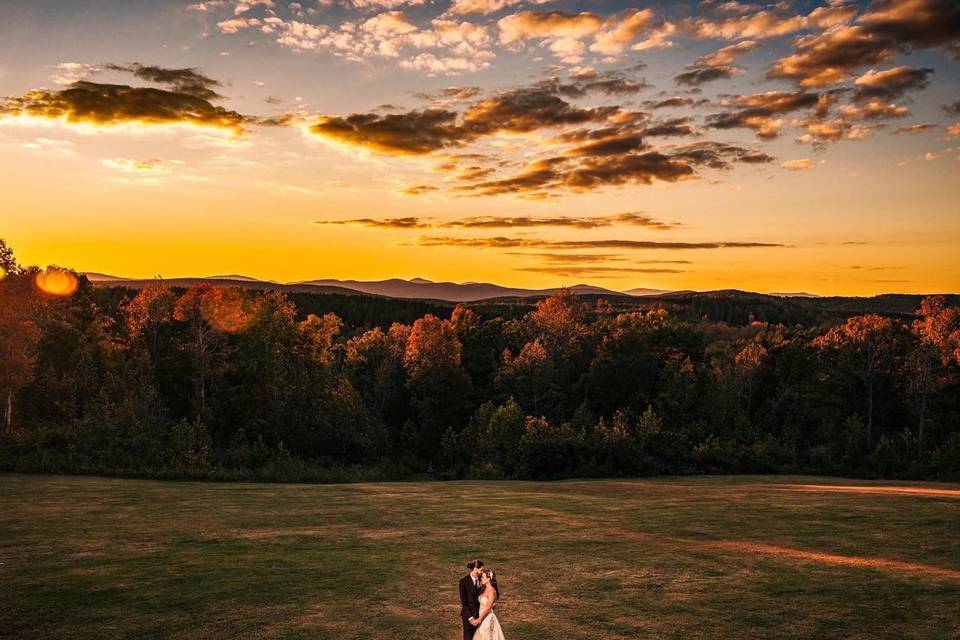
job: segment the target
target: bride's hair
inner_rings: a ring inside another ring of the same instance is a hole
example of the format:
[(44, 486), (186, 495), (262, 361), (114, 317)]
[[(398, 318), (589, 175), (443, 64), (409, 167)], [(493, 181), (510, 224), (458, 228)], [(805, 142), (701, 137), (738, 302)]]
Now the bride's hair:
[[(497, 592), (497, 599), (500, 600), (502, 594), (497, 580), (496, 575), (492, 569), (487, 568), (482, 570), (482, 575), (488, 578), (495, 591)], [(482, 590), (486, 590), (486, 586), (483, 586)]]

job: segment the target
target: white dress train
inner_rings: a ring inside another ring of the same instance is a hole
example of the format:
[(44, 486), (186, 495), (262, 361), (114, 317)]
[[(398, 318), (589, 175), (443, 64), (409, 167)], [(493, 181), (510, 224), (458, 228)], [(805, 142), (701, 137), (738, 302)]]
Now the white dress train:
[[(478, 627), (473, 640), (505, 640), (505, 638), (495, 612), (492, 608)], [(487, 598), (481, 595), (479, 600), (481, 612), (486, 606)]]

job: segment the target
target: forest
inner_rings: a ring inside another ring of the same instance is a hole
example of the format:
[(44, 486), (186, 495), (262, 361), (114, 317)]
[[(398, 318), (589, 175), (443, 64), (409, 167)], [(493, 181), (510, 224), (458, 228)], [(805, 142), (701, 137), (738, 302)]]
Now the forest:
[(10, 246), (0, 241), (0, 470), (189, 479), (330, 482), (418, 478), (549, 479), (707, 473), (804, 473), (867, 477), (960, 480), (960, 308), (943, 296), (926, 296), (912, 313), (814, 314), (800, 322), (760, 319), (747, 301), (721, 318), (679, 312), (662, 303), (632, 307), (564, 292), (529, 304), (457, 304), (210, 286), (170, 287), (161, 280), (140, 289), (98, 286), (67, 268), (19, 265)]

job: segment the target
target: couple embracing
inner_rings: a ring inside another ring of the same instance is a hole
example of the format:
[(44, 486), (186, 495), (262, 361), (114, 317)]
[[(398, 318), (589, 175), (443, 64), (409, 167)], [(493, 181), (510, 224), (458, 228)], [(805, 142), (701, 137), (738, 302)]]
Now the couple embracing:
[(464, 640), (506, 640), (494, 610), (500, 594), (495, 574), (491, 569), (485, 568), (482, 560), (475, 560), (466, 564), (470, 572), (459, 581), (459, 592)]

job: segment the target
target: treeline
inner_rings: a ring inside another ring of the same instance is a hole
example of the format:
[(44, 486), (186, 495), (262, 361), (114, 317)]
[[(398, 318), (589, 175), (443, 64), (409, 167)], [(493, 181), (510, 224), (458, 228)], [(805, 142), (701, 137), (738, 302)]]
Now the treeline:
[[(437, 478), (549, 478), (687, 473), (784, 472), (960, 480), (960, 310), (939, 297), (927, 297), (910, 321), (865, 314), (828, 327), (684, 320), (662, 309), (620, 311), (601, 300), (588, 303), (569, 292), (556, 295), (519, 314), (513, 305), (497, 316), (494, 306), (443, 308), (405, 322), (382, 323), (383, 306), (329, 299), (367, 320), (348, 324), (324, 306), (325, 296), (213, 287), (169, 288), (161, 282), (139, 290), (99, 289), (67, 269), (22, 267), (0, 240), (0, 430), (0, 466), (3, 470), (112, 474), (151, 477), (325, 481), (402, 478), (431, 472)], [(421, 302), (397, 307), (407, 315)]]

